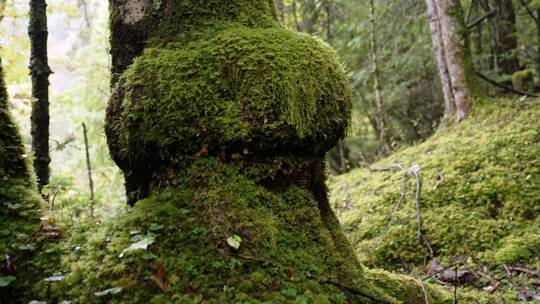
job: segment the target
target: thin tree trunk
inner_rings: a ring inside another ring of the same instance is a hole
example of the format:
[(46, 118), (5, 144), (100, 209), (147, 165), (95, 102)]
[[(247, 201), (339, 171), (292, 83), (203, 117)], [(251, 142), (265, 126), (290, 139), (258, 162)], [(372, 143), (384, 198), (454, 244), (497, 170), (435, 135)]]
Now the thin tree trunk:
[(494, 61), (502, 74), (512, 74), (519, 69), (519, 62), (516, 51), (518, 46), (516, 35), (516, 16), (512, 0), (489, 0), (490, 10), (496, 10), (496, 15), (489, 20), (493, 27), (492, 35), (493, 51), (495, 57)]
[(293, 0), (292, 3), (292, 12), (295, 24), (295, 26), (296, 30), (300, 32), (301, 30), (300, 24), (298, 19), (297, 8), (297, 4), (296, 0)]
[(438, 68), (444, 100), (444, 114), (442, 125), (444, 125), (455, 112), (455, 104), (451, 82), (446, 61), (446, 56), (442, 36), (442, 32), (438, 10), (436, 5), (433, 0), (426, 0), (427, 9), (432, 41), (436, 62)]
[(537, 35), (536, 40), (537, 38), (537, 44), (536, 63), (535, 61), (537, 76), (540, 76), (540, 9), (539, 7), (536, 11), (535, 26), (536, 24)]
[(47, 5), (45, 0), (30, 0), (30, 4), (29, 25), (28, 30), (31, 44), (30, 67), (29, 65), (32, 82), (32, 95), (33, 99), (31, 121), (32, 149), (34, 153), (34, 169), (37, 176), (39, 190), (49, 183), (49, 165), (50, 161), (49, 150), (49, 82), (48, 78), (51, 72), (48, 65), (47, 44), (48, 31), (47, 30), (47, 16), (46, 9)]
[(91, 219), (92, 218), (94, 217), (95, 205), (94, 188), (94, 184), (92, 176), (92, 170), (89, 150), (89, 146), (87, 133), (87, 129), (86, 124), (82, 123), (84, 139), (85, 147), (85, 152), (87, 167), (87, 171), (89, 184), (90, 198), (90, 209), (89, 214)]
[(463, 10), (459, 0), (441, 0), (436, 2), (440, 21), (442, 37), (447, 66), (455, 102), (456, 116), (457, 120), (460, 121), (466, 118), (470, 112), (474, 90), (474, 74), (470, 57), (470, 53), (463, 16)]
[(370, 50), (371, 54), (373, 67), (372, 71), (373, 81), (374, 98), (376, 111), (375, 116), (378, 126), (378, 135), (382, 150), (382, 154), (385, 155), (390, 152), (390, 147), (387, 129), (387, 118), (383, 102), (381, 91), (382, 90), (379, 72), (377, 42), (375, 30), (376, 30), (375, 19), (375, 5), (374, 0), (370, 0), (369, 4), (370, 6), (370, 34), (371, 46)]

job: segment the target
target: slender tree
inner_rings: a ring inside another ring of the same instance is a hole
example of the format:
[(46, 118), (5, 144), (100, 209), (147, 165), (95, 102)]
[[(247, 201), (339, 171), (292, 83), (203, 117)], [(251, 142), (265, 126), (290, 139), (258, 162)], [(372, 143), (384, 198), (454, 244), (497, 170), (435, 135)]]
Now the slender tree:
[(483, 0), (486, 11), (494, 11), (495, 13), (494, 17), (489, 19), (489, 25), (491, 28), (491, 41), (494, 67), (502, 74), (512, 74), (519, 69), (519, 61), (517, 57), (517, 49), (518, 45), (516, 33), (516, 16), (514, 6), (512, 0)]
[(534, 22), (536, 30), (536, 56), (534, 60), (536, 73), (538, 75), (540, 75), (540, 6), (539, 6), (535, 9), (529, 7), (529, 3), (528, 3), (524, 0), (520, 0), (520, 2), (523, 7), (527, 13), (527, 14)]
[(426, 0), (432, 36), (433, 47), (437, 61), (440, 76), (445, 100), (445, 117), (449, 117), (455, 115), (459, 122), (468, 116), (470, 111), (473, 97), (475, 93), (475, 84), (474, 73), (470, 56), (470, 51), (463, 13), (463, 9), (459, 0)]
[(32, 94), (33, 100), (32, 105), (31, 124), (32, 148), (34, 155), (34, 169), (37, 176), (39, 190), (49, 183), (49, 164), (50, 162), (49, 149), (49, 76), (51, 73), (48, 63), (47, 44), (48, 33), (47, 26), (47, 5), (45, 0), (30, 0), (30, 4), (29, 25), (28, 30), (31, 44), (30, 67), (29, 65), (32, 82)]
[(434, 1), (426, 0), (428, 17), (431, 33), (433, 48), (440, 78), (444, 101), (445, 110), (444, 111), (446, 117), (443, 118), (443, 122), (446, 122), (451, 114), (455, 112), (455, 108), (454, 97), (448, 69), (446, 62), (446, 58), (445, 49), (442, 37), (442, 30), (437, 6)]
[(376, 31), (375, 8), (375, 4), (374, 0), (369, 0), (370, 22), (370, 50), (372, 62), (372, 67), (373, 89), (374, 97), (375, 119), (377, 127), (376, 131), (378, 134), (382, 155), (387, 155), (390, 151), (390, 140), (388, 134), (388, 120), (381, 93), (382, 87), (380, 76), (377, 40)]

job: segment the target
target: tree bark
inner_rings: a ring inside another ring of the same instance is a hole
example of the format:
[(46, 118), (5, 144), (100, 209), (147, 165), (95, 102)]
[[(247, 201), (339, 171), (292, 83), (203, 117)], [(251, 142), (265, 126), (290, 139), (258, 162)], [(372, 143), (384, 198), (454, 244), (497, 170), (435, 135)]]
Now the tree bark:
[(455, 104), (451, 82), (446, 61), (446, 56), (442, 36), (442, 31), (437, 7), (434, 1), (429, 0), (425, 1), (427, 6), (428, 20), (430, 26), (433, 49), (438, 69), (444, 100), (444, 110), (443, 125), (449, 118), (449, 116), (455, 113)]
[[(431, 0), (426, 0), (432, 35), (432, 39), (436, 57), (440, 58), (444, 56), (444, 60), (437, 59), (437, 63), (439, 68), (439, 72), (445, 97), (445, 117), (456, 115), (457, 121), (461, 121), (469, 115), (473, 97), (475, 93), (475, 84), (474, 73), (470, 56), (470, 52), (463, 11), (459, 0), (443, 0), (439, 1)], [(448, 101), (453, 99), (453, 104)]]
[(45, 0), (30, 0), (30, 4), (29, 25), (28, 30), (31, 44), (30, 67), (29, 65), (32, 82), (32, 97), (33, 97), (31, 121), (32, 149), (34, 153), (34, 168), (38, 181), (38, 187), (40, 191), (49, 181), (49, 165), (50, 161), (49, 150), (49, 82), (48, 78), (51, 72), (48, 65), (47, 44), (48, 31), (47, 30), (47, 16), (46, 9), (47, 5)]

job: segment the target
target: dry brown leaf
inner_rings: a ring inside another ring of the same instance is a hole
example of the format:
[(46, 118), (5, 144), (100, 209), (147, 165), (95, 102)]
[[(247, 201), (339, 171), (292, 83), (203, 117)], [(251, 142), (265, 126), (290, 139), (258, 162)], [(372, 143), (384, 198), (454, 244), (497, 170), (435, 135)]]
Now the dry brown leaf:
[(167, 291), (169, 287), (169, 284), (168, 279), (166, 273), (166, 269), (163, 261), (161, 261), (158, 266), (158, 267), (154, 273), (153, 276), (154, 281), (156, 282), (162, 291)]

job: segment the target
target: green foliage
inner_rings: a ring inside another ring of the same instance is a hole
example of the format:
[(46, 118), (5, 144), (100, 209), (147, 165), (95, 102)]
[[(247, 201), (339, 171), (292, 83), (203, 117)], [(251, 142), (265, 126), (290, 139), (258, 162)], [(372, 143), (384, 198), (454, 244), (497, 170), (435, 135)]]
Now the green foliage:
[[(416, 163), (420, 166), (423, 188), (420, 201), (426, 236), (435, 251), (435, 255), (447, 259), (459, 255), (476, 257), (480, 262), (490, 266), (522, 262), (531, 263), (538, 259), (539, 238), (534, 236), (539, 227), (540, 173), (539, 169), (540, 135), (537, 125), (540, 115), (538, 100), (521, 101), (498, 99), (477, 100), (474, 116), (461, 124), (441, 130), (424, 143), (401, 151), (382, 161), (374, 164), (372, 168), (384, 168), (396, 163), (409, 167)], [(415, 178), (408, 178), (402, 188), (403, 172), (371, 172), (365, 169), (358, 169), (345, 176), (336, 178), (331, 182), (333, 203), (337, 209), (345, 229), (362, 261), (394, 269), (409, 263), (421, 265), (426, 254), (424, 247), (416, 236), (416, 216), (414, 196)], [(402, 190), (405, 196), (402, 202)]]

